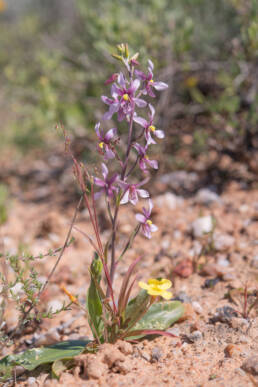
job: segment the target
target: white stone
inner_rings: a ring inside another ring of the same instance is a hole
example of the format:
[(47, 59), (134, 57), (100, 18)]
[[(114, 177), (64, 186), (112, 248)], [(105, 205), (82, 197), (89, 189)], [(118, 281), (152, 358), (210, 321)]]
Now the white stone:
[(214, 192), (208, 189), (204, 188), (198, 191), (195, 198), (195, 201), (200, 204), (208, 205), (214, 202), (220, 203), (219, 202), (221, 201), (219, 196)]
[(197, 219), (192, 223), (192, 227), (193, 233), (195, 238), (201, 237), (205, 234), (211, 232), (213, 228), (213, 221), (211, 216), (205, 216)]
[(192, 306), (194, 310), (197, 314), (202, 314), (203, 310), (203, 309), (200, 304), (196, 301), (193, 301), (192, 304)]
[(63, 302), (62, 302), (59, 300), (50, 300), (52, 301), (48, 302), (47, 307), (49, 311), (50, 309), (52, 313), (54, 313), (59, 310), (63, 307)]
[(166, 192), (165, 194), (161, 195), (160, 195), (155, 199), (155, 203), (158, 207), (162, 207), (167, 206), (169, 209), (174, 210), (177, 206), (179, 202), (178, 203), (178, 198), (177, 196), (170, 192)]
[(228, 249), (229, 248), (234, 244), (235, 240), (233, 237), (227, 234), (223, 234), (215, 232), (213, 236), (213, 245), (216, 251), (223, 251)]

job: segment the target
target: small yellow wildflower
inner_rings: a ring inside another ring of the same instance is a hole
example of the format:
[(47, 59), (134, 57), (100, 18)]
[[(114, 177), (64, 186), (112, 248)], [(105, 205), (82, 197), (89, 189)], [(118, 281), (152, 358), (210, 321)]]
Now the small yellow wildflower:
[(147, 293), (152, 296), (160, 296), (167, 300), (171, 299), (172, 297), (172, 293), (166, 290), (172, 286), (172, 285), (171, 281), (167, 279), (149, 279), (147, 284), (143, 282), (138, 283), (140, 288), (147, 290)]
[(60, 288), (69, 298), (71, 302), (77, 304), (78, 306), (78, 301), (76, 297), (69, 292), (65, 287), (64, 285), (61, 285)]
[(128, 94), (124, 94), (123, 97), (124, 100), (127, 101), (129, 100), (129, 95)]

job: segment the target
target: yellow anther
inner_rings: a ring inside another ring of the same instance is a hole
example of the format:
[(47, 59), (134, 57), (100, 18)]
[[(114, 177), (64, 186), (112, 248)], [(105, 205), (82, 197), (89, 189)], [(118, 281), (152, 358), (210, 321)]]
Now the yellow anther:
[(152, 225), (153, 222), (149, 219), (145, 222), (149, 225)]
[(151, 125), (150, 124), (149, 129), (153, 132), (155, 132), (156, 129), (155, 126)]
[(129, 95), (128, 94), (124, 94), (123, 97), (124, 100), (127, 101), (129, 100)]
[(153, 83), (155, 81), (152, 79), (148, 82)]
[(99, 145), (99, 146), (102, 150), (104, 146), (104, 142), (100, 142)]

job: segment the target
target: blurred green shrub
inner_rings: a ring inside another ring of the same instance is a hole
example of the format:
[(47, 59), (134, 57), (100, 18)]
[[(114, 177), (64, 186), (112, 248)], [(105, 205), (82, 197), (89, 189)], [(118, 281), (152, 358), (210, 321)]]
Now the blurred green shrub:
[[(258, 118), (257, 105), (257, 69), (256, 64), (258, 49), (258, 4), (256, 0), (217, 0), (212, 2), (205, 0), (128, 0), (74, 0), (69, 2), (57, 0), (41, 2), (37, 0), (29, 3), (24, 11), (14, 16), (6, 10), (1, 15), (2, 32), (0, 36), (1, 52), (0, 57), (2, 88), (0, 99), (4, 101), (0, 114), (5, 116), (3, 123), (4, 138), (26, 149), (30, 146), (53, 142), (55, 125), (60, 122), (79, 136), (91, 132), (96, 119), (100, 119), (104, 108), (98, 97), (103, 91), (103, 83), (114, 69), (114, 62), (108, 58), (115, 44), (126, 41), (133, 50), (138, 51), (145, 59), (147, 51), (159, 65), (160, 76), (172, 86), (167, 101), (161, 101), (159, 112), (164, 124), (171, 127), (178, 116), (191, 117), (194, 126), (195, 118), (201, 114), (210, 117), (212, 131), (208, 134), (199, 126), (193, 142), (198, 151), (208, 149), (210, 136), (225, 142), (237, 139), (237, 144), (242, 144), (246, 137), (254, 136)], [(103, 63), (103, 52), (108, 60)]]

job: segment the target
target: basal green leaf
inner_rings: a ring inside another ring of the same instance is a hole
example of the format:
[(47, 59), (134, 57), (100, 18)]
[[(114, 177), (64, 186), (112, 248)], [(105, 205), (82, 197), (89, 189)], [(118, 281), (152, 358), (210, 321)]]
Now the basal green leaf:
[(17, 354), (9, 355), (5, 357), (0, 360), (0, 380), (6, 380), (12, 376), (12, 371), (15, 366), (22, 366), (26, 370), (30, 371), (43, 364), (52, 363), (58, 360), (69, 359), (82, 353), (90, 342), (90, 340), (72, 340), (62, 342), (46, 347), (38, 348), (34, 348)]
[(184, 312), (183, 304), (179, 301), (167, 301), (165, 302), (161, 302), (155, 303), (151, 306), (147, 312), (141, 319), (134, 327), (134, 330), (147, 329), (153, 329), (166, 330), (182, 316)]

